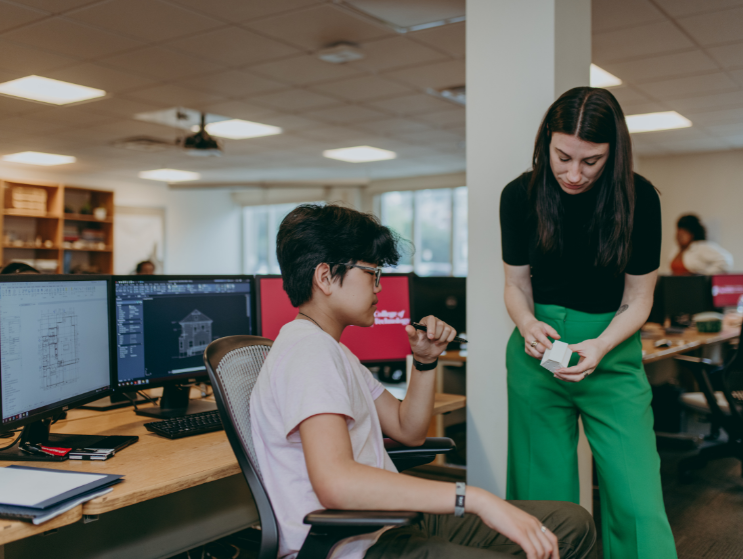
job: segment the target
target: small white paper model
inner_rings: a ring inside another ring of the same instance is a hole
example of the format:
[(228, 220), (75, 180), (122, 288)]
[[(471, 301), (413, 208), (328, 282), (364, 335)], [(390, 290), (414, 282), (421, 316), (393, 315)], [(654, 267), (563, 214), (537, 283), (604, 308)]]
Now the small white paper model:
[(560, 368), (567, 367), (573, 351), (568, 348), (568, 344), (558, 341), (554, 341), (552, 349), (547, 349), (544, 354), (540, 365), (547, 369), (553, 373)]

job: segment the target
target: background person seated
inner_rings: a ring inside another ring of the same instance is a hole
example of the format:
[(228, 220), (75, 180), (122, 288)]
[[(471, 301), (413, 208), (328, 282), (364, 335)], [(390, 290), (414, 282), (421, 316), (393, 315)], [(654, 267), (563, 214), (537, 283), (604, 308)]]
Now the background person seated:
[(679, 246), (679, 251), (671, 261), (671, 270), (673, 275), (709, 275), (728, 273), (733, 265), (733, 258), (731, 254), (716, 243), (706, 240), (706, 230), (699, 217), (693, 214), (688, 214), (680, 217), (677, 223), (677, 230), (676, 239)]
[(138, 263), (135, 271), (135, 275), (155, 275), (155, 266), (153, 262), (147, 260)]
[(299, 312), (296, 319), (282, 327), (263, 365), (250, 399), (252, 437), (263, 480), (279, 525), (279, 556), (284, 557), (298, 553), (309, 530), (302, 518), (318, 509), (410, 511), (425, 512), (420, 524), (374, 532), (343, 540), (333, 552), (334, 559), (498, 558), (525, 554), (529, 559), (596, 558), (596, 532), (591, 516), (577, 504), (554, 501), (505, 501), (478, 487), (468, 487), (462, 505), (455, 507), (458, 492), (454, 484), (400, 475), (384, 449), (383, 434), (411, 447), (424, 442), (433, 410), (436, 361), (457, 332), (431, 315), (421, 320), (428, 328), (426, 334), (406, 326), (414, 361), (404, 402), (396, 400), (339, 340), (346, 326), (373, 326), (383, 266), (395, 265), (399, 258), (395, 235), (370, 215), (337, 206), (304, 205), (292, 210), (281, 223), (277, 239), (277, 254), (286, 293)]

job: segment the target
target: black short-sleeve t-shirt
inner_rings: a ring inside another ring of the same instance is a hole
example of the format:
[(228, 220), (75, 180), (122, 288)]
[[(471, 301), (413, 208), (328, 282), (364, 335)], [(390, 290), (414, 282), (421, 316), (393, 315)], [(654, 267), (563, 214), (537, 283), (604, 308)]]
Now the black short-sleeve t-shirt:
[(635, 173), (635, 208), (630, 259), (625, 269), (619, 272), (614, 268), (607, 268), (596, 265), (596, 246), (588, 230), (595, 210), (599, 184), (587, 192), (573, 195), (560, 191), (562, 207), (562, 252), (554, 251), (545, 254), (537, 245), (537, 221), (528, 199), (528, 186), (531, 176), (529, 171), (508, 184), (502, 192), (500, 206), (503, 261), (512, 266), (531, 265), (533, 295), (535, 303), (557, 305), (588, 313), (605, 313), (617, 311), (623, 295), (625, 274), (642, 275), (658, 269), (660, 262), (661, 232), (661, 213), (659, 196), (652, 184), (641, 176)]

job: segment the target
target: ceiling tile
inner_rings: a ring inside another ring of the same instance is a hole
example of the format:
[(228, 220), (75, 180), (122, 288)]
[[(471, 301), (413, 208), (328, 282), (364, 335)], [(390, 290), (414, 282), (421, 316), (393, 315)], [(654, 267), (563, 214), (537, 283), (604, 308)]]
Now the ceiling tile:
[(2, 52), (0, 59), (0, 68), (22, 72), (23, 75), (43, 74), (45, 72), (52, 69), (70, 65), (76, 63), (77, 59), (33, 48), (2, 39), (0, 39), (0, 52)]
[(682, 99), (672, 99), (665, 102), (669, 107), (682, 113), (688, 110), (713, 110), (717, 108), (728, 107), (736, 107), (743, 106), (743, 90), (730, 92), (696, 96)]
[(368, 103), (372, 107), (391, 113), (404, 116), (409, 115), (414, 115), (429, 112), (451, 109), (452, 103), (427, 94), (414, 94), (388, 99), (381, 100)]
[(251, 66), (250, 70), (284, 82), (301, 85), (325, 81), (340, 79), (360, 74), (360, 70), (347, 64), (333, 64), (322, 61), (310, 55), (303, 55), (282, 60)]
[(127, 94), (128, 97), (147, 102), (163, 104), (175, 107), (180, 106), (195, 109), (202, 109), (206, 105), (215, 102), (220, 99), (220, 96), (196, 90), (192, 88), (181, 87), (173, 84), (168, 84), (164, 85), (143, 89)]
[(609, 88), (609, 92), (613, 94), (622, 107), (626, 104), (631, 104), (650, 101), (650, 99), (644, 94), (640, 92), (634, 87), (627, 85)]
[(732, 108), (703, 111), (686, 111), (684, 115), (692, 121), (695, 126), (698, 125), (704, 127), (737, 122), (743, 123), (743, 107)]
[(92, 126), (109, 123), (116, 119), (113, 115), (105, 115), (91, 110), (92, 104), (85, 104), (69, 107), (52, 107), (33, 114), (34, 118), (52, 122), (56, 122), (75, 127), (83, 127)]
[(162, 42), (177, 37), (193, 35), (208, 29), (224, 26), (224, 23), (159, 0), (111, 0), (72, 12), (67, 17), (86, 24), (146, 41)]
[(661, 153), (687, 153), (694, 152), (713, 151), (730, 149), (731, 147), (724, 139), (716, 138), (700, 138), (692, 140), (672, 142), (672, 141), (661, 142), (656, 145)]
[(367, 121), (387, 117), (384, 114), (369, 108), (360, 106), (350, 105), (330, 108), (308, 112), (307, 116), (323, 121), (341, 124), (352, 123)]
[(446, 60), (447, 56), (430, 48), (417, 43), (405, 37), (397, 36), (378, 40), (361, 45), (365, 58), (356, 62), (350, 63), (354, 66), (362, 67), (375, 72), (438, 61)]
[(678, 23), (697, 41), (703, 45), (716, 45), (728, 42), (743, 40), (743, 7), (697, 15), (678, 19)]
[(158, 110), (169, 106), (162, 104), (152, 104), (114, 96), (102, 99), (86, 104), (86, 109), (100, 114), (111, 115), (122, 118), (133, 119), (136, 114)]
[(0, 0), (0, 32), (8, 30), (48, 17), (49, 13), (45, 11), (17, 5)]
[(619, 1), (593, 0), (591, 4), (592, 32), (596, 33), (628, 27), (666, 20), (665, 16), (647, 0), (623, 0)]
[(625, 115), (645, 114), (655, 112), (663, 112), (671, 109), (665, 103), (651, 102), (622, 103), (621, 107)]
[(371, 23), (351, 15), (329, 4), (323, 4), (299, 11), (249, 22), (245, 25), (264, 34), (308, 50), (314, 51), (328, 45), (343, 41), (355, 43), (362, 43), (372, 39), (395, 34), (392, 30), (384, 26)]
[(99, 0), (12, 0), (16, 4), (20, 4), (53, 13), (60, 13), (89, 4), (101, 1)]
[(42, 118), (36, 118), (36, 114), (32, 115), (26, 115), (6, 118), (1, 121), (4, 134), (21, 132), (25, 135), (31, 135), (52, 133), (57, 130), (61, 130), (66, 128), (65, 123)]
[(635, 86), (639, 89), (656, 98), (662, 98), (666, 99), (690, 97), (702, 94), (728, 91), (740, 89), (740, 86), (727, 75), (721, 72), (673, 79), (650, 83), (646, 83)]
[(268, 108), (255, 105), (241, 101), (229, 100), (205, 105), (203, 109), (211, 113), (228, 117), (253, 121), (263, 122), (263, 118), (267, 116), (272, 116), (277, 115), (275, 111)]
[(292, 115), (285, 115), (277, 114), (264, 117), (261, 118), (260, 122), (266, 124), (277, 126), (288, 131), (303, 130), (325, 125), (315, 120), (308, 119), (302, 116)]
[(383, 75), (420, 88), (432, 88), (437, 89), (465, 84), (465, 64), (464, 60), (457, 60), (417, 66), (408, 69), (389, 72)]
[(227, 97), (237, 98), (285, 89), (288, 87), (279, 82), (237, 70), (230, 70), (179, 81), (179, 85), (193, 88)]
[(358, 124), (359, 128), (379, 134), (398, 134), (431, 130), (430, 126), (416, 121), (399, 118), (378, 120)]
[(297, 89), (293, 89), (268, 95), (254, 97), (250, 98), (250, 102), (255, 104), (269, 107), (281, 111), (293, 112), (332, 106), (340, 104), (339, 100), (318, 93)]
[(693, 14), (719, 10), (743, 5), (743, 0), (654, 0), (659, 6), (672, 16), (678, 17)]
[(5, 118), (14, 115), (34, 113), (41, 111), (50, 106), (48, 105), (6, 96), (0, 95), (0, 118)]
[(415, 40), (422, 42), (438, 50), (443, 50), (452, 55), (458, 57), (465, 57), (465, 45), (466, 33), (465, 22), (462, 22), (410, 33), (409, 36)]
[(263, 37), (251, 31), (235, 27), (229, 27), (181, 39), (168, 43), (170, 47), (197, 57), (214, 61), (224, 66), (240, 66), (258, 63), (289, 56), (299, 54), (300, 50), (269, 38)]
[(592, 60), (601, 67), (605, 62), (629, 59), (636, 57), (643, 57), (690, 48), (695, 45), (679, 30), (669, 21), (665, 21), (617, 30), (594, 34), (592, 38)]
[(153, 84), (153, 80), (126, 72), (115, 70), (93, 63), (84, 63), (48, 72), (44, 76), (90, 87), (102, 89), (109, 93), (116, 93), (146, 86)]
[(45, 49), (53, 52), (84, 59), (91, 59), (109, 55), (136, 47), (140, 45), (138, 41), (70, 21), (57, 18), (52, 18), (4, 34), (3, 38), (37, 48)]
[(341, 143), (348, 142), (356, 142), (368, 138), (370, 133), (341, 126), (333, 126), (323, 125), (315, 128), (304, 130), (298, 133), (305, 137), (311, 138), (320, 141), (327, 141), (332, 143), (321, 147), (324, 149), (330, 149), (333, 147), (339, 147)]
[(459, 142), (463, 139), (460, 135), (450, 131), (438, 130), (430, 130), (428, 131), (417, 132), (402, 134), (399, 137), (404, 140), (416, 144), (428, 144), (448, 142)]
[(727, 123), (716, 125), (709, 125), (704, 128), (706, 132), (715, 136), (733, 136), (743, 134), (743, 124), (739, 122)]
[(363, 101), (400, 95), (414, 92), (410, 88), (388, 80), (378, 76), (362, 76), (339, 81), (325, 83), (311, 87), (313, 90), (329, 94), (353, 101)]
[(229, 22), (241, 22), (250, 19), (262, 17), (306, 7), (323, 2), (325, 0), (284, 0), (278, 1), (212, 0), (206, 2), (202, 0), (172, 0), (174, 3), (200, 11), (222, 19)]
[(743, 42), (717, 47), (706, 48), (706, 51), (719, 63), (726, 68), (739, 68), (743, 67)]
[(170, 80), (214, 72), (222, 68), (218, 65), (160, 47), (152, 46), (103, 59), (103, 64), (160, 80)]
[(739, 84), (743, 85), (743, 69), (740, 69), (736, 70), (732, 70), (728, 72), (734, 79), (736, 79)]
[(640, 59), (629, 62), (617, 62), (606, 64), (603, 68), (621, 79), (633, 83), (638, 83), (644, 81), (656, 81), (660, 79), (703, 72), (707, 72), (718, 69), (717, 64), (708, 56), (700, 50), (694, 50), (681, 53), (668, 54)]
[(466, 123), (466, 112), (464, 107), (459, 109), (453, 107), (451, 110), (422, 114), (417, 116), (415, 120), (424, 121), (430, 124), (443, 128), (464, 127)]

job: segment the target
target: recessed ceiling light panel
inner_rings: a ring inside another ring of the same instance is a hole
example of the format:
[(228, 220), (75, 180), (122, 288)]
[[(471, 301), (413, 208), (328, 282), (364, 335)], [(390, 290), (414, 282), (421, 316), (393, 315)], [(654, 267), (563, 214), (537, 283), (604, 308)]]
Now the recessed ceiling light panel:
[(76, 157), (54, 154), (43, 153), (39, 152), (27, 151), (2, 156), (2, 160), (8, 162), (44, 166), (52, 166), (73, 163), (76, 161)]
[(358, 146), (354, 147), (326, 150), (322, 153), (324, 157), (348, 162), (356, 163), (377, 161), (394, 159), (398, 156), (395, 152), (369, 146)]
[(266, 136), (280, 134), (283, 132), (282, 128), (275, 126), (237, 119), (232, 119), (211, 123), (206, 125), (206, 130), (210, 135), (220, 137), (231, 139), (242, 139)]
[(630, 133), (638, 133), (692, 127), (692, 122), (675, 111), (668, 111), (666, 112), (660, 112), (632, 115), (626, 116), (627, 125)]
[(591, 63), (590, 70), (590, 83), (591, 87), (600, 88), (607, 88), (617, 86), (623, 84), (622, 80), (605, 70)]
[(0, 94), (57, 105), (62, 105), (84, 101), (105, 96), (106, 91), (39, 76), (33, 75), (6, 82), (0, 84)]
[(145, 179), (171, 183), (197, 180), (202, 177), (199, 173), (167, 168), (147, 171), (143, 171), (138, 174), (139, 177)]

